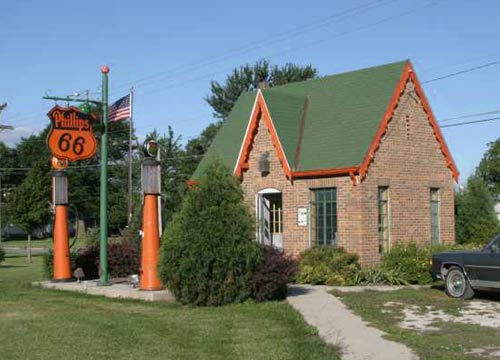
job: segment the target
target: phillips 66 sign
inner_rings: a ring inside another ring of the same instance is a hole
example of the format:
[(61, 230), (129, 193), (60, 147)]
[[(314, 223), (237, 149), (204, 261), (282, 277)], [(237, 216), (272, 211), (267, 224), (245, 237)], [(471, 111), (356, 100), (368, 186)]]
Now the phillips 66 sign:
[(64, 108), (57, 105), (47, 114), (51, 120), (52, 126), (47, 138), (47, 144), (54, 157), (65, 160), (72, 161), (87, 159), (93, 157), (97, 149), (97, 142), (94, 136), (92, 124), (95, 120), (94, 115), (84, 113), (79, 109), (75, 107)]

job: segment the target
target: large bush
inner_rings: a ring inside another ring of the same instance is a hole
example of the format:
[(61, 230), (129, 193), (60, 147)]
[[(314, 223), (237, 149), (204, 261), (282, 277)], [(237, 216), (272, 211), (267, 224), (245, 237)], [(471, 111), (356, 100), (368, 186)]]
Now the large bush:
[(356, 276), (360, 269), (359, 260), (358, 255), (347, 253), (343, 248), (335, 246), (316, 246), (305, 251), (300, 255), (299, 262), (299, 269), (296, 278), (297, 283), (305, 283), (317, 285), (353, 285), (357, 280)]
[(0, 263), (4, 261), (5, 259), (5, 252), (3, 248), (1, 246), (0, 249)]
[(254, 240), (255, 236), (253, 224), (247, 208), (243, 201), (243, 191), (227, 167), (218, 162), (209, 164), (198, 185), (187, 192), (180, 211), (174, 217), (164, 236), (161, 250), (160, 275), (163, 282), (173, 293), (179, 302), (199, 305), (220, 305), (228, 303), (242, 301), (250, 297), (252, 275), (258, 268), (262, 260), (262, 250)]
[(433, 281), (430, 272), (431, 265), (430, 261), (433, 254), (446, 251), (451, 251), (477, 247), (477, 245), (439, 245), (435, 246), (418, 244), (413, 241), (408, 243), (397, 243), (392, 246), (389, 252), (385, 254), (380, 265), (374, 267), (362, 269), (358, 275), (358, 282), (363, 285), (372, 284), (404, 285), (409, 284), (420, 284), (418, 285), (431, 284)]
[(421, 245), (414, 242), (408, 243), (397, 243), (393, 245), (388, 253), (384, 255), (380, 264), (376, 266), (361, 269), (356, 255), (346, 253), (342, 248), (334, 247), (316, 247), (303, 252), (299, 260), (299, 271), (295, 280), (300, 283), (335, 285), (363, 285), (380, 284), (397, 285), (418, 284), (423, 285), (432, 283), (430, 272), (432, 254), (440, 252), (458, 250), (475, 247), (475, 245), (441, 245), (437, 246)]
[(283, 254), (283, 252), (274, 248), (266, 246), (264, 249), (264, 260), (257, 271), (252, 275), (252, 297), (257, 301), (282, 300), (286, 298), (287, 292), (287, 285), (293, 278), (297, 270), (297, 262), (292, 258)]
[(433, 281), (429, 272), (430, 268), (430, 260), (433, 249), (429, 246), (421, 246), (414, 242), (407, 243), (409, 244), (398, 243), (394, 244), (389, 251), (384, 257), (381, 266), (383, 270), (395, 272), (401, 281), (410, 284), (428, 284)]

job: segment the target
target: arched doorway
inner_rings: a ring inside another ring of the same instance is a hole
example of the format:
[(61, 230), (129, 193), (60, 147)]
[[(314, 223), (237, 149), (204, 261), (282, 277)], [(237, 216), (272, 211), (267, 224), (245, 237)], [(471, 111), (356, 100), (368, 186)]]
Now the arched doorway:
[(266, 245), (281, 249), (283, 248), (283, 215), (282, 194), (279, 190), (271, 188), (267, 188), (258, 192), (256, 198), (257, 237), (257, 241)]

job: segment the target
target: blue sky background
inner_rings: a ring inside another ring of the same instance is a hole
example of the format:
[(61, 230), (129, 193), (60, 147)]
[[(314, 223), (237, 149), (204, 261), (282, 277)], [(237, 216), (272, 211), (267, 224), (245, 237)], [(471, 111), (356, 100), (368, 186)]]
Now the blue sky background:
[[(111, 101), (125, 94), (131, 85), (136, 87), (135, 120), (139, 137), (155, 128), (164, 133), (170, 124), (176, 133), (188, 138), (197, 134), (213, 120), (211, 109), (203, 99), (208, 94), (210, 80), (222, 81), (231, 68), (265, 58), (276, 64), (291, 62), (316, 66), (322, 76), (410, 58), (419, 77), (423, 81), (500, 59), (500, 1), (423, 1), (395, 0), (331, 1), (266, 1), (256, 0), (249, 2), (225, 1), (87, 1), (78, 3), (66, 1), (4, 1), (0, 15), (0, 102), (6, 101), (9, 105), (2, 115), (3, 122), (16, 126), (16, 130), (0, 132), (0, 140), (12, 144), (22, 137), (38, 131), (49, 123), (45, 114), (53, 104), (42, 99), (43, 94), (64, 95), (87, 89), (99, 96), (100, 75), (99, 68), (103, 63), (110, 66)], [(424, 85), (424, 89), (438, 120), (463, 115), (500, 109), (500, 65)], [(500, 120), (487, 123), (443, 129), (446, 139), (464, 180), (480, 160), (488, 142), (500, 137)]]

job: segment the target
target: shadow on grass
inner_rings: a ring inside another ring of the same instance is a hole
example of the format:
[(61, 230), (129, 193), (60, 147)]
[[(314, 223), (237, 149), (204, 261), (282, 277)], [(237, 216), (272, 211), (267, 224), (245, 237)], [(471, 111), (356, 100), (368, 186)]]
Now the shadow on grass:
[(17, 268), (22, 268), (28, 266), (28, 264), (26, 265), (0, 265), (0, 269)]
[[(474, 290), (475, 294), (473, 298), (473, 300), (483, 300), (500, 302), (500, 290), (492, 289), (490, 290)], [(444, 283), (443, 283), (432, 284), (431, 289), (433, 289), (443, 291), (443, 295), (447, 296), (445, 293), (445, 287)]]

